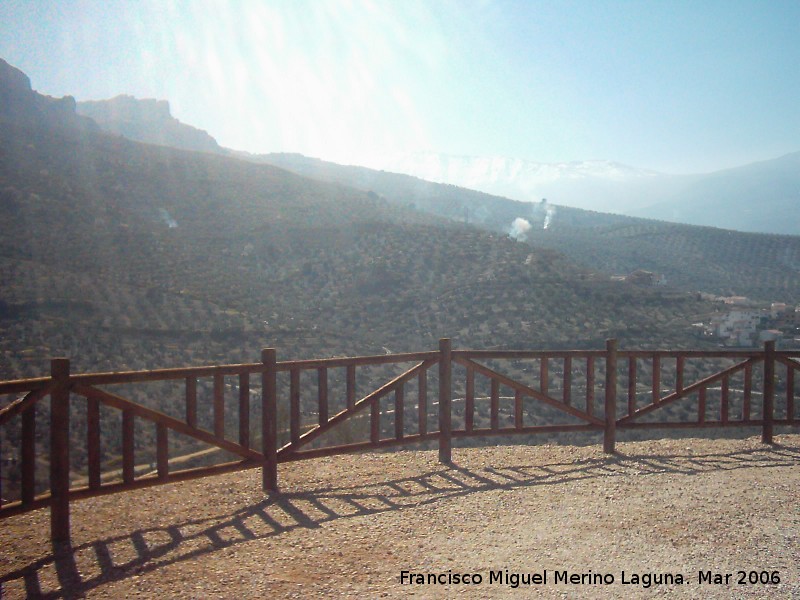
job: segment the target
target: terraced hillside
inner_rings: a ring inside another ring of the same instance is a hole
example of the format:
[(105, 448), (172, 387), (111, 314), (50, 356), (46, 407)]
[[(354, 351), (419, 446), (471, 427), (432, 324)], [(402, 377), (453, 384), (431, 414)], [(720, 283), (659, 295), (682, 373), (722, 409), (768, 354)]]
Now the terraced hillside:
[(689, 324), (713, 308), (686, 295), (620, 287), (573, 264), (561, 254), (523, 244), (471, 225), (439, 219), (412, 207), (400, 206), (374, 193), (308, 179), (269, 165), (258, 165), (237, 159), (146, 145), (80, 128), (0, 120), (0, 270), (2, 274), (0, 375), (11, 377), (40, 374), (55, 353), (73, 357), (75, 369), (134, 368), (255, 359), (261, 346), (277, 346), (284, 358), (397, 351), (433, 346), (437, 338), (450, 335), (459, 346), (596, 346), (612, 334), (627, 346), (696, 345)]
[[(685, 291), (703, 291), (724, 295), (746, 295), (756, 299), (795, 302), (800, 294), (800, 236), (750, 234), (643, 219), (557, 206), (559, 199), (553, 196), (547, 206), (520, 202), (450, 185), (437, 184), (405, 175), (331, 163), (295, 154), (253, 155), (204, 145), (197, 148), (241, 157), (255, 162), (272, 164), (318, 180), (339, 183), (381, 196), (393, 204), (416, 209), (497, 232), (507, 233), (516, 218), (526, 219), (532, 227), (525, 237), (534, 246), (557, 250), (588, 269), (610, 274), (622, 274), (641, 269), (663, 273), (672, 287)], [(769, 190), (770, 197), (781, 197), (780, 186), (791, 180), (791, 162), (797, 160), (796, 154), (780, 160), (717, 173), (702, 180), (716, 185), (699, 186), (690, 194), (706, 213), (701, 222), (710, 224), (736, 221), (747, 230), (747, 218), (775, 220), (751, 202), (741, 211), (742, 189), (754, 188), (747, 196), (758, 197), (758, 189)], [(128, 99), (129, 111), (118, 110), (119, 99), (93, 103), (103, 108), (101, 127), (140, 141), (153, 142), (153, 101)], [(199, 133), (185, 124), (176, 132), (166, 104), (161, 102), (163, 126), (159, 128), (157, 143), (185, 148), (185, 137)], [(641, 202), (653, 202), (674, 192), (643, 187), (640, 193), (654, 196)], [(738, 207), (736, 217), (724, 214), (726, 202)], [(92, 116), (89, 106), (82, 104), (77, 109)], [(687, 199), (683, 198), (683, 211), (689, 210)], [(756, 178), (744, 175), (751, 172), (759, 174)]]
[(453, 186), (427, 182), (409, 176), (326, 162), (294, 154), (271, 154), (250, 158), (286, 168), (309, 177), (346, 184), (377, 193), (396, 204), (414, 206), (422, 210), (497, 232), (507, 232), (515, 218), (525, 218), (531, 225), (525, 241), (536, 247), (556, 250), (588, 269), (609, 273), (625, 274), (640, 268), (664, 274), (671, 286), (683, 291), (704, 291), (717, 294), (741, 294), (757, 299), (796, 302), (800, 295), (800, 236), (757, 234), (655, 221), (552, 205), (558, 203), (558, 198), (551, 198), (547, 230), (542, 227), (548, 214), (540, 205), (515, 201)]

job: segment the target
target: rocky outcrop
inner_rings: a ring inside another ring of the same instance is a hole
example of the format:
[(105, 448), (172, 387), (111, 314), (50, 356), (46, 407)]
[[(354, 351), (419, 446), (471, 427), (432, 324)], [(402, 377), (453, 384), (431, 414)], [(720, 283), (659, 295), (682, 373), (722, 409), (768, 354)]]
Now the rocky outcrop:
[(0, 58), (0, 120), (26, 125), (42, 125), (52, 127), (91, 130), (98, 130), (97, 125), (87, 118), (76, 113), (76, 100), (71, 96), (55, 98), (37, 93), (32, 89), (30, 80), (27, 75)]
[(182, 123), (171, 115), (169, 102), (163, 100), (147, 99), (138, 99), (128, 95), (121, 95), (109, 100), (80, 102), (77, 106), (78, 112), (96, 121), (103, 130), (120, 135), (136, 141), (188, 150), (215, 153), (224, 153), (214, 138), (204, 131)]

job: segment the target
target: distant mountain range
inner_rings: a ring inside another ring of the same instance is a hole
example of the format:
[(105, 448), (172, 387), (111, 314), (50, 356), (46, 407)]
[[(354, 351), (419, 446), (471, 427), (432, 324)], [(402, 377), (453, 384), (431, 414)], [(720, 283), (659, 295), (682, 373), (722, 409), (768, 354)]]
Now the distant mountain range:
[(431, 153), (418, 153), (398, 156), (388, 160), (386, 170), (408, 174), (430, 181), (474, 189), (490, 194), (528, 202), (539, 202), (543, 197), (557, 204), (598, 211), (621, 213), (635, 205), (639, 196), (634, 190), (661, 178), (662, 174), (609, 161), (598, 160), (561, 163), (544, 163), (514, 158), (454, 156)]
[(386, 169), (412, 175), (430, 181), (451, 184), (522, 201), (537, 202), (546, 197), (551, 203), (598, 211), (743, 231), (800, 235), (800, 151), (775, 159), (712, 173), (692, 175), (671, 175), (636, 168), (609, 161), (590, 161), (550, 164), (510, 158), (458, 157), (434, 154), (407, 155), (393, 160)]
[(639, 216), (746, 231), (800, 235), (800, 151), (775, 159), (699, 176), (672, 179), (678, 184), (660, 196), (655, 193), (651, 198), (660, 200), (629, 213)]
[[(403, 155), (390, 160), (383, 171), (406, 174), (428, 182), (448, 184), (515, 200), (538, 203), (544, 198), (554, 205), (740, 231), (800, 235), (800, 151), (776, 159), (707, 174), (671, 175), (601, 160), (560, 163), (542, 163), (512, 158), (490, 157), (460, 157), (429, 153)], [(208, 133), (180, 122), (170, 115), (168, 102), (120, 96), (110, 100), (77, 103), (77, 113), (93, 118), (104, 130), (139, 141), (189, 150), (231, 155), (284, 165), (291, 155), (266, 155), (271, 158), (258, 157), (222, 148)]]
[[(424, 159), (429, 177), (439, 170), (470, 175), (473, 184), (480, 180), (542, 182), (548, 202), (525, 202), (449, 184), (437, 183), (408, 175), (356, 166), (346, 166), (290, 153), (255, 155), (222, 148), (203, 139), (206, 134), (172, 118), (164, 102), (156, 112), (151, 109), (154, 102), (130, 100), (126, 103), (142, 102), (143, 108), (126, 111), (127, 138), (149, 141), (155, 114), (165, 125), (161, 131), (175, 133), (175, 138), (161, 137), (159, 144), (241, 158), (251, 162), (270, 164), (306, 177), (359, 189), (406, 209), (410, 208), (496, 232), (517, 235), (512, 224), (518, 221), (525, 230), (521, 236), (531, 245), (561, 252), (584, 267), (607, 273), (626, 273), (640, 268), (664, 274), (671, 285), (681, 289), (752, 295), (757, 298), (793, 300), (800, 267), (800, 238), (737, 234), (718, 228), (739, 218), (741, 229), (752, 229), (754, 224), (772, 220), (775, 231), (796, 232), (798, 221), (783, 218), (796, 208), (788, 205), (777, 215), (766, 201), (757, 215), (754, 202), (740, 211), (709, 210), (707, 224), (718, 226), (713, 229), (666, 223), (668, 217), (700, 211), (713, 203), (676, 200), (693, 189), (698, 195), (705, 185), (707, 198), (713, 198), (712, 189), (727, 202), (748, 186), (772, 189), (797, 175), (791, 168), (789, 157), (710, 175), (671, 176), (604, 161), (549, 165), (501, 159), (451, 159), (429, 155)], [(658, 221), (564, 206), (555, 199), (569, 196), (567, 190), (580, 200), (580, 193), (599, 197), (628, 198), (628, 212), (663, 219)], [(111, 100), (103, 112), (107, 115), (122, 114), (111, 109), (120, 100)], [(110, 122), (102, 126), (118, 134), (122, 124)], [(670, 196), (677, 199), (659, 204), (656, 200)], [(785, 173), (784, 179), (770, 177), (770, 173)], [(137, 124), (137, 115), (147, 115), (142, 124)]]

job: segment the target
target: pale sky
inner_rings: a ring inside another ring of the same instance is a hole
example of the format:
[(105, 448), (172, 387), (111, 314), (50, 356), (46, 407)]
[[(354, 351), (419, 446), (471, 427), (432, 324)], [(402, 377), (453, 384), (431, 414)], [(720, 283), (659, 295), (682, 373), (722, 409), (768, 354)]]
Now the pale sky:
[(455, 155), (512, 157), (544, 162), (605, 159), (670, 173), (707, 172), (800, 151), (800, 0), (645, 1), (295, 0), (0, 0), (0, 57), (29, 74), (36, 91), (92, 101), (122, 94), (170, 100), (174, 117), (211, 133), (223, 146), (253, 152), (297, 152), (343, 163), (376, 165), (377, 157), (406, 152), (436, 152)]

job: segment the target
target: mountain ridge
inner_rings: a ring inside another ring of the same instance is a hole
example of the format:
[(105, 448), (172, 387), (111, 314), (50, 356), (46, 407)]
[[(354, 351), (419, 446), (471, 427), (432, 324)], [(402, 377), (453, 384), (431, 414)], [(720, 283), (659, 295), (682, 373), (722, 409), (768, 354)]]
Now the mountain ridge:
[(215, 139), (205, 131), (183, 123), (172, 116), (169, 102), (165, 100), (147, 99), (138, 99), (128, 95), (120, 95), (108, 100), (77, 102), (76, 109), (79, 114), (92, 118), (105, 130), (137, 141), (189, 150), (225, 154)]
[[(673, 175), (627, 165), (609, 160), (591, 160), (548, 163), (505, 157), (456, 156), (431, 153), (416, 153), (375, 161), (371, 167), (362, 168), (409, 175), (428, 182), (451, 185), (524, 202), (537, 202), (546, 197), (551, 204), (607, 213), (748, 232), (799, 235), (800, 228), (800, 151), (772, 159), (708, 173)], [(136, 98), (122, 95), (109, 100), (76, 103), (77, 112), (95, 119), (104, 130), (141, 142), (269, 162), (264, 156), (290, 156), (294, 153), (252, 154), (221, 147), (209, 133), (178, 121), (171, 115), (168, 101)], [(765, 207), (754, 211), (754, 197)], [(788, 161), (793, 163), (782, 170), (778, 167)], [(359, 168), (355, 165), (338, 165), (347, 168)]]
[(23, 72), (0, 58), (0, 118), (12, 121), (19, 124), (36, 124), (54, 127), (96, 132), (100, 131), (99, 126), (92, 120), (77, 114), (75, 97), (69, 96), (55, 98), (37, 93), (32, 88), (30, 78)]
[[(446, 184), (437, 184), (410, 176), (354, 166), (345, 166), (290, 153), (256, 155), (219, 148), (215, 153), (273, 165), (313, 179), (356, 188), (401, 207), (423, 211), (499, 233), (519, 235), (514, 224), (519, 222), (529, 245), (561, 252), (585, 268), (612, 274), (627, 273), (641, 269), (662, 273), (672, 285), (683, 290), (700, 290), (718, 294), (746, 294), (762, 299), (793, 301), (793, 286), (787, 280), (794, 272), (788, 265), (799, 264), (795, 239), (751, 238), (744, 234), (732, 239), (717, 228), (706, 231), (686, 229), (691, 225), (671, 225), (666, 222), (642, 220), (619, 214), (584, 211), (550, 202), (526, 203)], [(754, 254), (760, 258), (751, 267), (745, 266), (748, 276), (736, 277), (726, 273), (743, 270), (738, 259), (744, 248), (753, 244), (760, 249)], [(597, 160), (592, 168), (597, 171), (596, 167), (616, 169), (616, 164)], [(645, 179), (662, 177), (655, 172), (633, 170)], [(672, 249), (667, 254), (652, 240), (660, 240)], [(546, 222), (555, 224), (545, 236), (541, 233)], [(752, 167), (757, 170), (776, 163), (765, 161)], [(168, 115), (168, 104), (162, 103), (158, 110)], [(694, 256), (715, 257), (699, 261)], [(686, 270), (687, 260), (694, 266)]]

